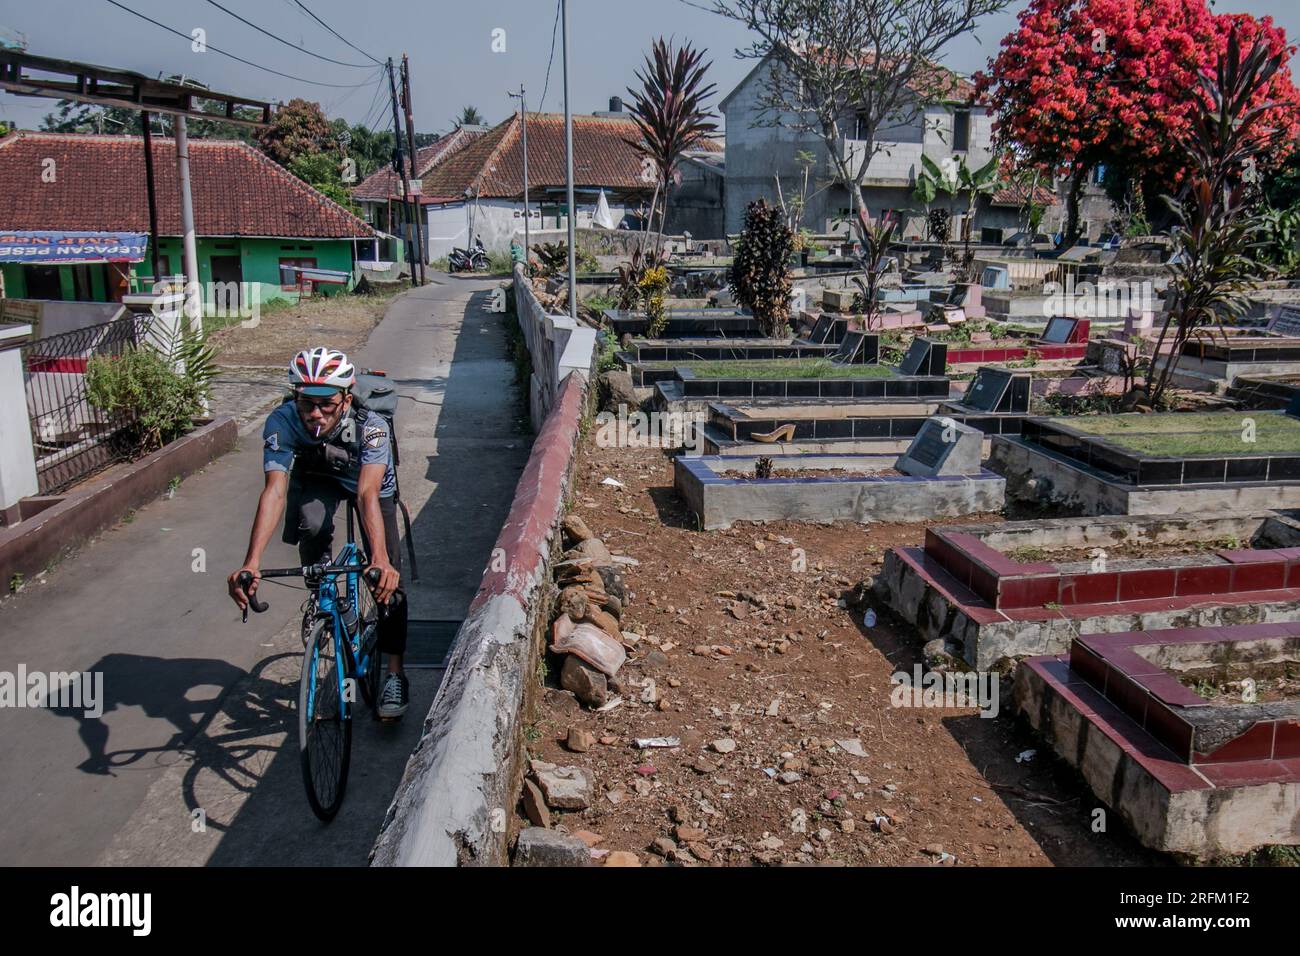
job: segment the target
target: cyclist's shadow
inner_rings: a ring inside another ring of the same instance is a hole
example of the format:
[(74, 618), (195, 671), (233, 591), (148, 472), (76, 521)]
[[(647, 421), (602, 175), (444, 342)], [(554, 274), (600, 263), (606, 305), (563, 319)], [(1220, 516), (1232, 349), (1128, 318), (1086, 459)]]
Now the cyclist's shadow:
[[(129, 654), (108, 654), (87, 669), (100, 689), (99, 716), (89, 717), (84, 694), (80, 707), (48, 707), (52, 713), (78, 721), (78, 733), (89, 755), (77, 768), (91, 774), (112, 775), (112, 768), (133, 763), (146, 753), (180, 749), (200, 732), (223, 706), (235, 726), (265, 726), (266, 706), (259, 707), (256, 699), (244, 698), (237, 702), (227, 701), (228, 691), (247, 675), (243, 669), (224, 661), (204, 658), (166, 658)], [(102, 716), (125, 706), (139, 706), (149, 718), (166, 720), (176, 729), (170, 740), (161, 746), (129, 747), (109, 753), (109, 728)], [(207, 699), (189, 700), (186, 695), (195, 687), (214, 686), (218, 692)]]

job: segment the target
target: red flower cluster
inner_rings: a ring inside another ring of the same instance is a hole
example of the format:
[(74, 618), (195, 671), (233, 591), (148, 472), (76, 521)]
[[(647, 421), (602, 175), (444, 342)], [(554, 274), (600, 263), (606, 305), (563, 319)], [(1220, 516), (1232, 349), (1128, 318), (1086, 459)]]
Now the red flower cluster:
[[(1019, 28), (1004, 39), (988, 73), (975, 76), (977, 95), (986, 99), (995, 113), (995, 130), (1032, 163), (1052, 172), (1076, 164), (1122, 161), (1178, 181), (1187, 171), (1179, 142), (1187, 133), (1200, 73), (1213, 73), (1226, 48), (1229, 31), (1236, 24), (1244, 49), (1259, 39), (1275, 51), (1293, 49), (1269, 17), (1258, 20), (1247, 14), (1213, 14), (1204, 0), (1033, 0), (1019, 18)], [(1300, 95), (1285, 65), (1257, 97), (1257, 102), (1274, 102), (1267, 125), (1284, 130), (1286, 147), (1267, 156), (1272, 164), (1285, 159), (1300, 131)]]

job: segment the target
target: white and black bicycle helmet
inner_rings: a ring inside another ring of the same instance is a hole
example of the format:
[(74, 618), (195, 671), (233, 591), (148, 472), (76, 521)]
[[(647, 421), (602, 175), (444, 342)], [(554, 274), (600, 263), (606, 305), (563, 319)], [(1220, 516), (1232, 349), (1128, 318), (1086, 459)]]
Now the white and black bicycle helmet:
[(356, 382), (355, 368), (343, 352), (323, 347), (318, 347), (301, 351), (294, 357), (289, 367), (290, 383), (296, 392), (316, 396), (327, 396), (350, 389)]

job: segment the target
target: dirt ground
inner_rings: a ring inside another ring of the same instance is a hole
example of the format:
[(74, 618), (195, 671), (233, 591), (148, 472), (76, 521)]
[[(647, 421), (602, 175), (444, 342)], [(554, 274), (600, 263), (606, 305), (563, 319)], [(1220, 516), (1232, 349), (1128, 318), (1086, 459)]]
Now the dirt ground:
[(348, 353), (361, 346), (382, 317), (392, 294), (365, 295), (342, 295), (309, 299), (292, 306), (272, 306), (265, 309), (257, 326), (249, 329), (236, 324), (214, 331), (210, 337), (219, 349), (218, 361), (221, 365), (247, 367), (270, 366), (286, 368), (293, 355), (305, 347), (324, 344)]
[[(1008, 685), (1003, 681), (999, 716), (983, 719), (976, 710), (891, 707), (891, 675), (920, 663), (920, 648), (912, 629), (875, 607), (875, 626), (867, 626), (856, 586), (878, 572), (886, 548), (923, 542), (924, 525), (809, 525), (794, 523), (738, 526), (726, 532), (699, 532), (672, 488), (672, 461), (657, 450), (599, 448), (589, 434), (578, 460), (574, 511), (615, 552), (640, 562), (626, 569), (628, 597), (621, 625), (633, 645), (620, 672), (622, 704), (604, 713), (585, 710), (558, 683), (558, 660), (549, 655), (547, 684), (527, 732), (531, 758), (585, 768), (595, 777), (595, 795), (589, 810), (552, 812), (552, 825), (598, 834), (597, 851), (632, 851), (642, 864), (737, 865), (796, 863), (922, 865), (1129, 865), (1161, 863), (1126, 835), (1119, 820), (1107, 820), (1104, 832), (1093, 832), (1095, 800), (1077, 777), (1012, 717)], [(598, 741), (588, 751), (572, 753), (564, 745), (570, 729), (588, 730)], [(633, 739), (678, 736), (678, 747), (638, 749)], [(622, 489), (600, 484), (607, 475), (625, 483)], [(952, 518), (953, 524), (1000, 518)]]

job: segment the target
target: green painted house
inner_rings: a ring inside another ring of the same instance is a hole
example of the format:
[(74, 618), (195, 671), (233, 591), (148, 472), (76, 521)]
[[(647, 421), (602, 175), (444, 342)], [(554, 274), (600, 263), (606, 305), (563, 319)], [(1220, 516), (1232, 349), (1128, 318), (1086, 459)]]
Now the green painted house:
[[(18, 132), (0, 139), (0, 259), (23, 259), (14, 253), (15, 242), (40, 243), (40, 234), (83, 233), (145, 234), (143, 245), (128, 252), (108, 251), (95, 262), (57, 263), (41, 256), (0, 263), (6, 298), (114, 302), (126, 293), (150, 288), (153, 278), (143, 144), (141, 137)], [(209, 300), (223, 288), (264, 303), (274, 299), (296, 299), (306, 292), (328, 295), (353, 286), (357, 259), (371, 257), (376, 233), (361, 220), (247, 144), (231, 141), (189, 140), (190, 170), (199, 276)], [(183, 272), (179, 183), (172, 140), (153, 139), (161, 273), (174, 276)]]

